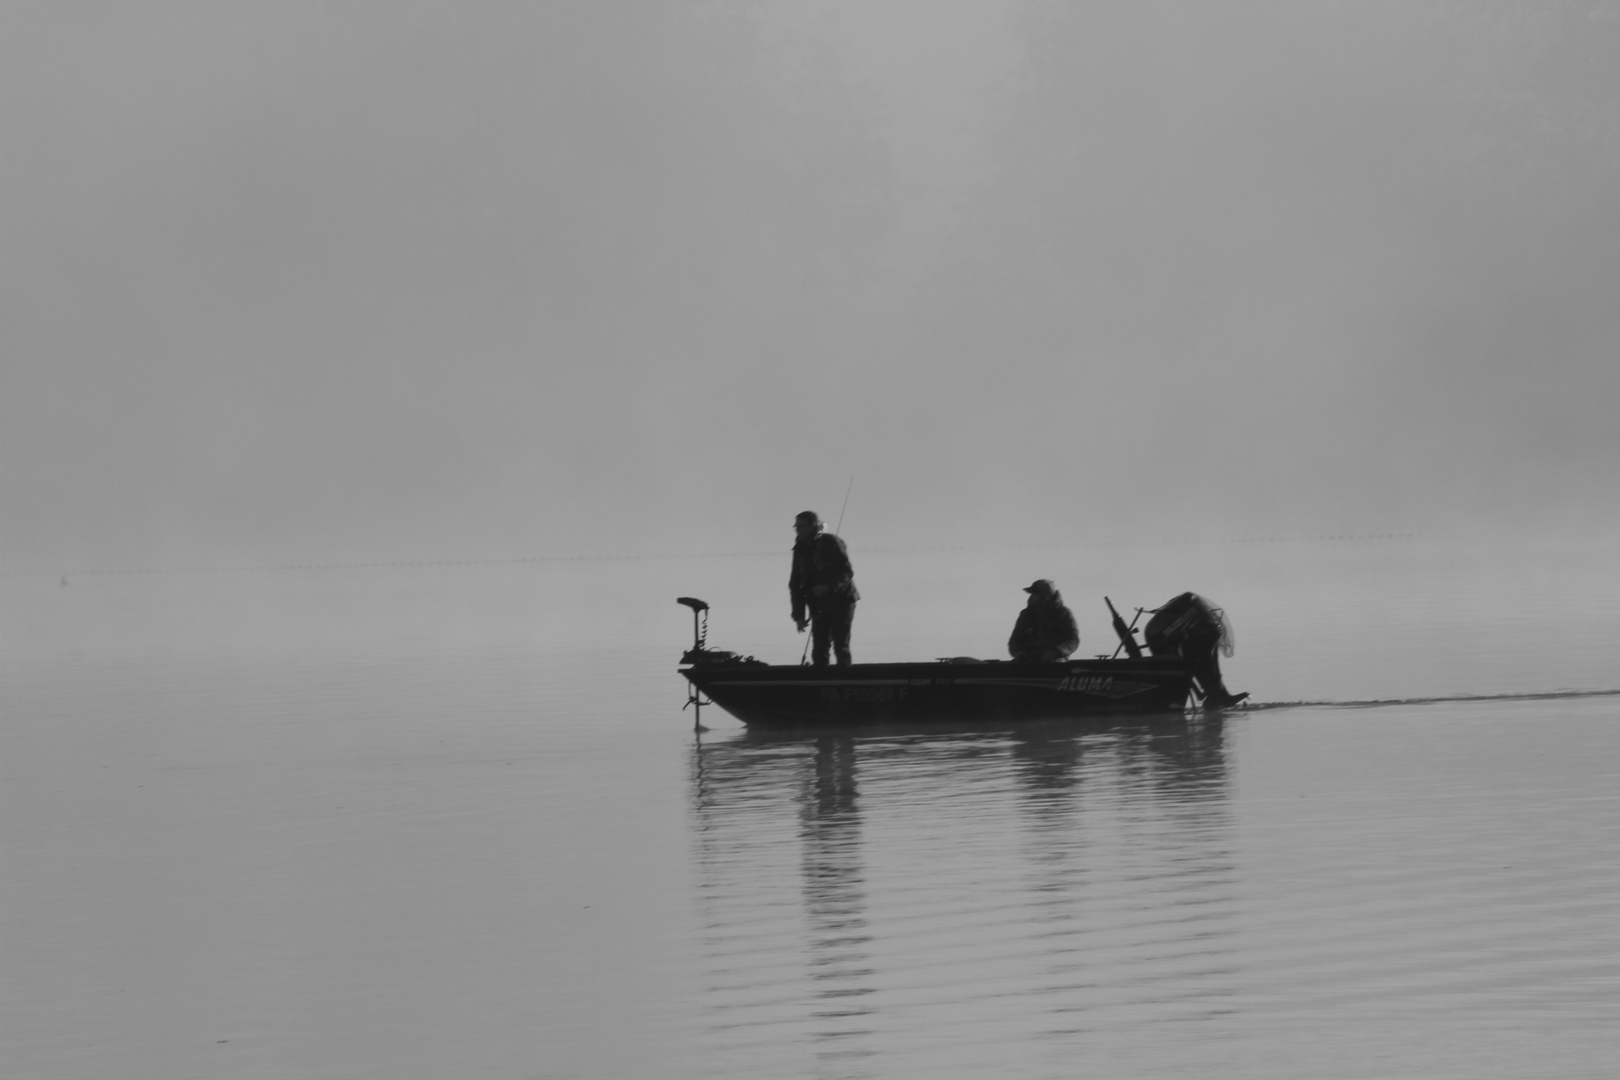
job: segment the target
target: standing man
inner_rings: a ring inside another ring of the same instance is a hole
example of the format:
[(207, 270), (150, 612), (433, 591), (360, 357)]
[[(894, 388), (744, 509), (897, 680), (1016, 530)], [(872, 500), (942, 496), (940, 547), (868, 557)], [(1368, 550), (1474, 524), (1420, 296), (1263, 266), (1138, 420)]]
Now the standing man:
[(1015, 661), (1048, 663), (1067, 659), (1078, 647), (1080, 638), (1075, 619), (1050, 580), (1041, 578), (1024, 590), (1029, 596), (1026, 606), (1019, 614), (1008, 643), (1009, 653)]
[(852, 663), (849, 643), (854, 607), (859, 597), (845, 543), (838, 536), (823, 532), (823, 524), (815, 512), (805, 511), (796, 515), (794, 527), (797, 538), (793, 548), (790, 588), (792, 616), (800, 633), (811, 626), (813, 655), (815, 666), (827, 666), (830, 646), (840, 667)]

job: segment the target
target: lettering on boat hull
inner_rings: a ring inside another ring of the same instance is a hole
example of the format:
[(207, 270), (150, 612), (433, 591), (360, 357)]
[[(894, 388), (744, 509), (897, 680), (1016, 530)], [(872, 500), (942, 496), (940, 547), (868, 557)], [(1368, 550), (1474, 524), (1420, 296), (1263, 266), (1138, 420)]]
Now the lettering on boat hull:
[(881, 703), (903, 701), (906, 696), (906, 686), (844, 686), (822, 687), (819, 692), (822, 702), (843, 704), (854, 703)]
[(1058, 692), (1077, 692), (1115, 699), (1120, 699), (1153, 689), (1153, 684), (1117, 679), (1111, 675), (1084, 675), (1078, 674), (1065, 677), (1057, 686)]

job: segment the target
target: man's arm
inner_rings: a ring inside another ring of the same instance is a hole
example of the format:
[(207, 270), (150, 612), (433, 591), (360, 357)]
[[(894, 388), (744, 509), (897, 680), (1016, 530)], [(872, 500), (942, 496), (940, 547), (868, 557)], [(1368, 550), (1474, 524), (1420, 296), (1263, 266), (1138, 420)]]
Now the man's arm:
[(1064, 658), (1077, 650), (1080, 642), (1080, 637), (1074, 615), (1065, 605), (1059, 608), (1059, 617), (1058, 625), (1061, 632), (1062, 640), (1057, 644)]
[(1028, 648), (1028, 639), (1030, 632), (1031, 614), (1029, 608), (1020, 611), (1008, 641), (1008, 649), (1010, 657), (1017, 659)]
[(848, 556), (846, 543), (839, 536), (824, 533), (817, 537), (817, 548), (815, 553), (817, 582), (811, 587), (810, 594), (816, 597), (839, 596), (850, 601), (857, 598), (853, 584), (853, 566)]
[(789, 584), (791, 607), (791, 616), (801, 633), (808, 623), (805, 618), (806, 596), (805, 579), (806, 575), (799, 547), (795, 546), (792, 555), (792, 567)]

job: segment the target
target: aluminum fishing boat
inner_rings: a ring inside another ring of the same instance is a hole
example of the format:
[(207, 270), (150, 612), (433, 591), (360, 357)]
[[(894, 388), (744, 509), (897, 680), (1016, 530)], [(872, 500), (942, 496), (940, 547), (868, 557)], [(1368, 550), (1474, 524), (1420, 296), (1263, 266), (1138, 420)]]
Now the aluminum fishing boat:
[(1181, 711), (1193, 693), (1193, 666), (1179, 656), (1145, 657), (1131, 637), (1128, 655), (1036, 663), (955, 657), (926, 662), (857, 664), (843, 666), (771, 665), (750, 657), (706, 647), (708, 604), (692, 597), (677, 600), (694, 611), (694, 646), (682, 656), (680, 671), (690, 685), (689, 705), (716, 704), (751, 727), (791, 728), (885, 724), (996, 722), (1083, 717), (1107, 714)]

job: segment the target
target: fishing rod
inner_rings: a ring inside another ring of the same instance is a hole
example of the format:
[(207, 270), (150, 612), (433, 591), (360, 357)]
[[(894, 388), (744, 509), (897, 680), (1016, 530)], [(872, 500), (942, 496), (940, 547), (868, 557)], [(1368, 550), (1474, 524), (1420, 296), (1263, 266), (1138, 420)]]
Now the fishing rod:
[[(852, 476), (846, 488), (846, 494), (833, 535), (838, 536), (841, 532), (841, 526), (846, 512), (854, 477)], [(813, 637), (813, 631), (807, 635), (805, 648), (801, 656), (801, 667), (806, 665), (808, 653)]]
[(841, 527), (845, 512), (846, 511), (850, 493), (852, 489), (854, 476), (853, 478), (853, 474), (846, 489), (846, 496), (842, 506), (838, 523), (834, 531), (835, 536), (841, 534)]
[(1108, 596), (1104, 597), (1111, 615), (1112, 626), (1120, 642), (1120, 646), (1116, 647), (1112, 658), (1117, 658), (1122, 647), (1132, 659), (1141, 659), (1141, 649), (1134, 636), (1136, 623), (1145, 609), (1138, 608), (1130, 626), (1127, 627)]

